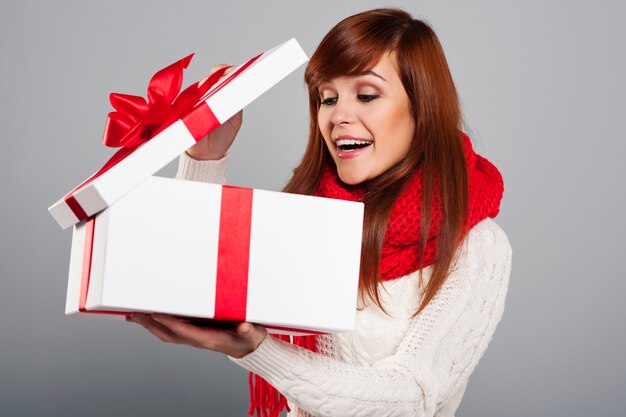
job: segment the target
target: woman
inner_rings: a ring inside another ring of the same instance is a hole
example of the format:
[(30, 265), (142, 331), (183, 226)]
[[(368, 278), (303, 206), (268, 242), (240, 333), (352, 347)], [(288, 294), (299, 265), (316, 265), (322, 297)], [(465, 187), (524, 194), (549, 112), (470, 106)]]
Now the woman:
[[(461, 131), (460, 103), (440, 44), (430, 26), (397, 9), (378, 9), (351, 16), (336, 25), (321, 42), (304, 71), (310, 102), (310, 135), (304, 156), (284, 191), (360, 201), (366, 203), (356, 331), (295, 339), (297, 346), (281, 338), (269, 337), (262, 326), (242, 322), (233, 330), (199, 328), (169, 316), (133, 314), (133, 319), (164, 341), (184, 344), (225, 353), (235, 362), (266, 380), (287, 397), (293, 416), (454, 416), (470, 375), (485, 350), (502, 315), (511, 264), (511, 249), (505, 234), (491, 218), (497, 215), (503, 190), (502, 177), (491, 163), (473, 152), (470, 140)], [(178, 178), (222, 183), (227, 151), (243, 121), (240, 113), (181, 156)], [(284, 398), (270, 395), (256, 376), (251, 410), (276, 416), (285, 403)]]

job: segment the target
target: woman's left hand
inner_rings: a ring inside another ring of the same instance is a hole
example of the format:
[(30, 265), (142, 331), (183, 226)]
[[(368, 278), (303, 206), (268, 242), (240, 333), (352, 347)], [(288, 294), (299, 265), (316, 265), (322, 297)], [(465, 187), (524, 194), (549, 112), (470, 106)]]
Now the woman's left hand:
[(164, 314), (154, 314), (132, 313), (128, 321), (134, 321), (140, 324), (153, 334), (164, 342), (190, 345), (194, 347), (207, 349), (223, 353), (235, 358), (240, 358), (254, 351), (261, 343), (267, 335), (266, 329), (262, 326), (247, 322), (239, 323), (234, 330), (200, 327), (190, 324), (182, 320)]

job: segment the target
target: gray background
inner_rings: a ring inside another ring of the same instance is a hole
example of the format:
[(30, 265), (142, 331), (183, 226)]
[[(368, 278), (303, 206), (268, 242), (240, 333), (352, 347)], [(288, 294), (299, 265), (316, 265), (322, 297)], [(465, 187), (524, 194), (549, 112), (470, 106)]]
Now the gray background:
[[(624, 416), (626, 386), (624, 280), (624, 152), (626, 148), (622, 118), (626, 109), (625, 3), (617, 1), (531, 1), (292, 2), (280, 1), (187, 2), (143, 1), (56, 2), (4, 1), (0, 7), (1, 83), (1, 191), (0, 392), (0, 416), (246, 415), (247, 405), (247, 373), (219, 354), (161, 343), (137, 326), (100, 318), (63, 316), (71, 232), (61, 230), (47, 213), (47, 207), (97, 168), (112, 152), (100, 144), (110, 91), (144, 94), (150, 73), (193, 51), (198, 52), (185, 76), (186, 84), (203, 77), (214, 63), (235, 63), (295, 36), (310, 56), (322, 36), (339, 20), (356, 12), (384, 5), (397, 5), (430, 22), (440, 36), (463, 102), (463, 108), (476, 149), (499, 167), (505, 179), (505, 194), (497, 221), (508, 234), (515, 254), (505, 315), (473, 376), (457, 416)], [(279, 190), (304, 150), (308, 116), (302, 68), (245, 110), (244, 126), (234, 147), (227, 177), (231, 184)], [(161, 173), (172, 176), (176, 165), (172, 163)]]

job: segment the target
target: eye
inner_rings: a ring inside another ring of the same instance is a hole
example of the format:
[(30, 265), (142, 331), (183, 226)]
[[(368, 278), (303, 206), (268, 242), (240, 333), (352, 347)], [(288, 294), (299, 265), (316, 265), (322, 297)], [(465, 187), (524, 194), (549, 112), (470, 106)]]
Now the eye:
[(361, 101), (365, 103), (372, 101), (379, 97), (379, 95), (357, 95), (357, 98)]
[(337, 97), (330, 97), (321, 101), (321, 104), (324, 105), (330, 106), (335, 104), (337, 100)]

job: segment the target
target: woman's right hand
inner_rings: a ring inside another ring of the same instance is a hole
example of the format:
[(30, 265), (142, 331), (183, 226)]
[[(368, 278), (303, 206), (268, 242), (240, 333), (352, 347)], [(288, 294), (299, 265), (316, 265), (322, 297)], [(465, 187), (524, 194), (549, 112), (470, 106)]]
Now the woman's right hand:
[[(233, 116), (227, 121), (215, 129), (186, 151), (191, 158), (198, 160), (218, 160), (224, 157), (234, 140), (242, 124), (243, 110)], [(229, 65), (224, 64), (220, 64), (213, 67), (210, 72), (209, 76), (220, 69)], [(228, 74), (232, 69), (225, 70), (225, 74)]]

